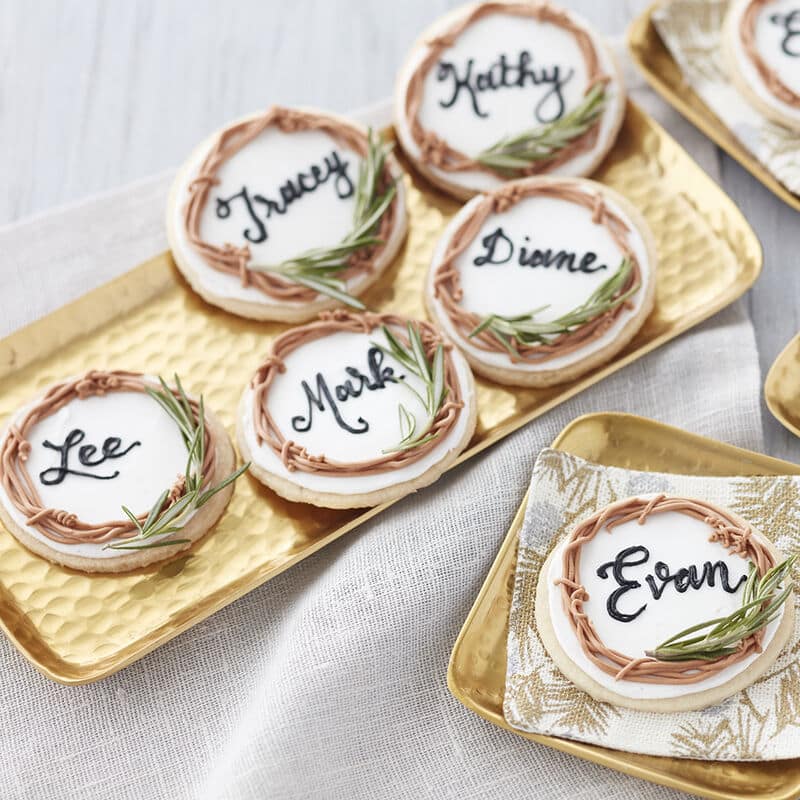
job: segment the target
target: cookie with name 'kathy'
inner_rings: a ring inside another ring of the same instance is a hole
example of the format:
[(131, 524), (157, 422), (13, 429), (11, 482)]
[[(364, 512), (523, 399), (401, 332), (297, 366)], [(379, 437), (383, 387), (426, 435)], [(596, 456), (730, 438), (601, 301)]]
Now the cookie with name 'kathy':
[(299, 323), (314, 318), (319, 311), (343, 305), (364, 309), (360, 297), (384, 273), (401, 246), (407, 227), (403, 184), (399, 166), (381, 135), (331, 113), (274, 106), (265, 112), (241, 119), (221, 130), (196, 149), (174, 179), (167, 205), (167, 230), (173, 258), (189, 284), (206, 301), (246, 318)]
[(491, 0), (458, 8), (436, 21), (419, 37), (398, 76), (395, 98), (395, 126), (398, 140), (411, 161), (430, 181), (457, 197), (468, 198), (477, 192), (494, 189), (505, 181), (535, 174), (582, 176), (591, 174), (614, 144), (624, 116), (626, 97), (620, 71), (611, 51), (589, 24), (577, 15), (547, 2), (520, 0)]
[(690, 711), (714, 705), (755, 682), (772, 665), (791, 636), (794, 625), (792, 570), (796, 555), (785, 560), (769, 539), (739, 516), (703, 500), (663, 495), (635, 496), (615, 502), (580, 521), (547, 558), (538, 577), (535, 610), (537, 629), (544, 647), (564, 675), (597, 700), (641, 711), (662, 712)]
[(725, 19), (723, 42), (725, 61), (734, 84), (751, 106), (772, 121), (796, 131), (800, 131), (800, 0), (732, 0)]
[(432, 483), (454, 462), (473, 436), (477, 413), (475, 388), (470, 368), (463, 357), (430, 323), (405, 319), (394, 314), (358, 313), (339, 310), (323, 313), (318, 320), (290, 330), (278, 337), (242, 396), (238, 416), (238, 442), (243, 456), (250, 461), (250, 471), (257, 479), (287, 499), (332, 508), (353, 508), (371, 506), (395, 499)]
[(449, 223), (436, 246), (426, 281), (426, 302), (432, 317), (464, 354), (474, 371), (501, 384), (542, 387), (570, 381), (614, 357), (636, 334), (654, 306), (657, 255), (651, 231), (634, 206), (612, 189), (588, 179), (536, 177), (509, 182), (497, 190), (471, 198)]
[(0, 521), (28, 549), (52, 562), (85, 572), (116, 573), (143, 567), (171, 558), (202, 538), (217, 522), (231, 498), (234, 482), (245, 468), (236, 469), (235, 453), (224, 427), (202, 399), (186, 394), (176, 375), (174, 386), (158, 378), (132, 372), (94, 370), (51, 386), (12, 417), (0, 441)]

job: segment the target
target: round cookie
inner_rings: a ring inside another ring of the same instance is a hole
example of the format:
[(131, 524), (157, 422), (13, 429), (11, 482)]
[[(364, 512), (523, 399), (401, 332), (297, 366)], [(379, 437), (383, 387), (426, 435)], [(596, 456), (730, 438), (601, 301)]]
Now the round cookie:
[[(667, 642), (685, 629), (728, 616), (742, 607), (751, 563), (758, 578), (782, 560), (776, 548), (761, 534), (732, 513), (704, 501), (658, 495), (620, 500), (579, 523), (546, 559), (538, 579), (535, 614), (539, 635), (549, 655), (566, 677), (597, 700), (641, 711), (672, 712), (695, 710), (716, 704), (750, 685), (769, 668), (787, 642), (794, 625), (794, 603), (791, 594), (768, 625), (734, 643), (724, 655), (715, 649), (706, 656), (677, 661)], [(707, 627), (692, 635), (705, 635), (711, 629)]]
[(233, 491), (235, 455), (226, 431), (215, 415), (183, 391), (179, 384), (172, 388), (154, 378), (130, 372), (95, 370), (52, 386), (13, 416), (0, 443), (0, 521), (26, 548), (51, 561), (83, 572), (116, 573), (152, 565), (184, 551), (214, 526), (226, 508)]
[(476, 372), (502, 384), (542, 387), (570, 381), (609, 360), (633, 338), (654, 306), (656, 258), (654, 239), (640, 214), (625, 198), (607, 187), (587, 179), (540, 177), (511, 182), (495, 191), (474, 197), (452, 219), (436, 246), (426, 282), (426, 302), (432, 317), (462, 351)]
[(358, 298), (380, 277), (396, 256), (406, 233), (404, 189), (398, 164), (379, 135), (341, 117), (319, 111), (272, 106), (267, 112), (242, 118), (210, 137), (194, 151), (173, 180), (167, 206), (167, 230), (174, 261), (193, 289), (208, 302), (250, 319), (301, 322), (314, 318), (319, 311), (344, 304), (364, 308)]
[(723, 48), (728, 69), (734, 84), (750, 105), (770, 120), (800, 133), (800, 0), (733, 0), (726, 15), (723, 39)]
[(505, 181), (538, 173), (581, 177), (592, 173), (614, 144), (625, 112), (625, 89), (613, 54), (587, 22), (575, 14), (547, 3), (522, 0), (496, 1), (465, 5), (436, 20), (417, 40), (399, 74), (395, 94), (395, 127), (399, 142), (416, 168), (438, 187), (463, 200), (478, 192), (494, 189)]
[(332, 508), (365, 507), (391, 501), (434, 482), (455, 461), (474, 433), (477, 412), (474, 382), (467, 362), (430, 323), (407, 320), (393, 314), (326, 312), (318, 321), (290, 330), (275, 340), (271, 352), (243, 393), (238, 416), (238, 442), (243, 456), (251, 462), (250, 470), (257, 479), (287, 499)]

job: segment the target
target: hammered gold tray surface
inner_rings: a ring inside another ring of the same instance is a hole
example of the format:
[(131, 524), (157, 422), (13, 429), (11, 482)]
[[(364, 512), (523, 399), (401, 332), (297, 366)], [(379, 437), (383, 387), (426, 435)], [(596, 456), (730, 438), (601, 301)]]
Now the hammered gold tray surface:
[(628, 30), (627, 43), (631, 57), (650, 85), (669, 103), (783, 201), (796, 210), (800, 210), (800, 197), (789, 190), (745, 148), (729, 129), (702, 100), (684, 79), (679, 67), (661, 38), (653, 22), (652, 14), (665, 0), (657, 0), (632, 22)]
[(789, 343), (777, 358), (770, 369), (766, 378), (764, 390), (766, 403), (772, 414), (789, 430), (800, 438), (800, 334), (798, 334)]
[[(527, 503), (526, 495), (453, 648), (448, 670), (448, 686), (453, 695), (468, 708), (498, 726), (536, 742), (639, 778), (718, 800), (753, 798), (764, 800), (794, 800), (800, 796), (800, 759), (765, 762), (713, 762), (634, 754), (570, 740), (515, 730), (504, 719), (503, 712), (508, 624), (515, 575), (517, 546)], [(649, 419), (622, 413), (601, 413), (582, 416), (568, 425), (551, 446), (595, 463), (631, 469), (711, 476), (800, 474), (799, 466), (699, 436)]]
[[(285, 501), (246, 475), (238, 481), (230, 508), (212, 533), (187, 554), (159, 568), (121, 576), (89, 576), (57, 567), (29, 553), (0, 528), (0, 624), (18, 649), (45, 675), (71, 685), (97, 680), (121, 668), (383, 510), (324, 510)], [(631, 103), (617, 145), (596, 176), (629, 197), (640, 208), (655, 233), (659, 256), (655, 310), (633, 342), (612, 362), (577, 381), (545, 390), (510, 389), (478, 380), (479, 424), (463, 461), (550, 408), (718, 311), (746, 291), (760, 273), (762, 258), (758, 240), (732, 201), (656, 123)], [(238, 397), (276, 335), (287, 326), (243, 320), (207, 305), (188, 289), (167, 254), (162, 255), (0, 342), (0, 422), (45, 385), (90, 368), (122, 368), (167, 375), (178, 371), (190, 392), (201, 393), (232, 433)], [(384, 277), (364, 296), (368, 307), (423, 317), (422, 285), (436, 239), (458, 207), (415, 177), (407, 176), (410, 227), (407, 245)]]

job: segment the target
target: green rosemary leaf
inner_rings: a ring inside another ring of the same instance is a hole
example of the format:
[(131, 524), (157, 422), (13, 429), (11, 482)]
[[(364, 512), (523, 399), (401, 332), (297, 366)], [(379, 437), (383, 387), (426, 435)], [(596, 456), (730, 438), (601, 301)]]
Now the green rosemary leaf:
[(331, 247), (310, 249), (287, 261), (275, 265), (255, 264), (250, 266), (252, 270), (277, 274), (286, 279), (312, 289), (319, 294), (328, 296), (344, 304), (360, 310), (366, 307), (347, 292), (346, 287), (340, 280), (335, 282), (331, 279), (348, 267), (350, 256), (362, 249), (382, 244), (382, 240), (374, 235), (381, 219), (394, 199), (397, 189), (394, 181), (381, 193), (379, 189), (387, 156), (393, 147), (383, 143), (379, 134), (369, 128), (367, 136), (368, 144), (366, 157), (361, 161), (355, 189), (353, 228), (339, 243)]
[(216, 494), (239, 478), (250, 466), (250, 462), (247, 462), (226, 477), (218, 484), (200, 495), (195, 504), (197, 508), (201, 507)]
[(141, 550), (159, 547), (170, 546), (187, 543), (191, 540), (185, 539), (159, 539), (155, 541), (145, 541), (141, 542), (138, 540), (127, 540), (109, 547), (116, 550)]
[(598, 83), (591, 88), (577, 107), (559, 119), (502, 139), (476, 156), (476, 160), (483, 165), (509, 175), (525, 169), (540, 161), (549, 159), (587, 131), (596, 121), (601, 114), (606, 102), (606, 90), (604, 84)]
[(181, 529), (192, 514), (215, 494), (237, 479), (250, 465), (245, 464), (214, 486), (201, 493), (200, 491), (205, 479), (203, 472), (205, 457), (205, 419), (204, 400), (202, 396), (198, 399), (198, 418), (192, 413), (191, 404), (176, 374), (174, 391), (159, 377), (161, 391), (146, 386), (147, 393), (169, 414), (180, 430), (187, 448), (187, 462), (184, 476), (185, 482), (184, 494), (170, 506), (165, 508), (171, 489), (164, 490), (152, 506), (143, 524), (126, 506), (122, 507), (123, 512), (136, 527), (137, 536), (107, 544), (105, 549), (124, 550), (133, 550), (187, 543), (186, 539), (164, 539), (164, 537)]
[(323, 279), (296, 274), (291, 276), (293, 281), (339, 301), (353, 308), (365, 311), (366, 307), (361, 301), (342, 290), (335, 284), (331, 281)]
[[(646, 654), (661, 661), (714, 660), (736, 652), (741, 642), (773, 621), (779, 614), (783, 605), (793, 594), (791, 571), (798, 557), (797, 553), (771, 569), (760, 579), (752, 564), (742, 595), (742, 602), (739, 608), (727, 616), (698, 623), (674, 635)], [(705, 635), (693, 636), (696, 632), (708, 630)], [(779, 586), (785, 583), (780, 591)]]
[(372, 344), (397, 361), (406, 369), (418, 377), (424, 384), (424, 396), (407, 381), (403, 381), (403, 385), (416, 396), (426, 413), (426, 425), (418, 432), (416, 417), (401, 403), (398, 409), (401, 439), (397, 445), (383, 450), (385, 454), (408, 450), (426, 443), (437, 436), (439, 432), (430, 433), (431, 426), (444, 401), (447, 391), (445, 383), (444, 348), (439, 344), (431, 361), (427, 356), (419, 331), (409, 322), (408, 327), (409, 346), (403, 345), (386, 325), (381, 328), (389, 347), (377, 342)]
[(398, 405), (398, 412), (401, 434), (401, 443), (404, 443), (410, 440), (413, 436), (416, 426), (416, 419), (405, 407), (402, 403)]
[(626, 255), (615, 273), (602, 284), (578, 307), (549, 322), (536, 321), (535, 316), (550, 306), (542, 306), (527, 313), (514, 316), (488, 315), (470, 332), (469, 337), (474, 337), (488, 329), (495, 337), (512, 355), (516, 353), (510, 342), (511, 338), (523, 345), (542, 344), (548, 342), (550, 338), (570, 332), (627, 301), (641, 287), (637, 281), (627, 292), (617, 294), (627, 281), (633, 268), (632, 262)]

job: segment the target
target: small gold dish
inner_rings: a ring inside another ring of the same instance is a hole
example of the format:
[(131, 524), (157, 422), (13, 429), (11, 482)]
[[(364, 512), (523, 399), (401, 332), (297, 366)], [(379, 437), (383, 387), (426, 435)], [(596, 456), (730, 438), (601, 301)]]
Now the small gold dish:
[[(536, 742), (645, 780), (716, 800), (755, 798), (762, 800), (792, 800), (800, 795), (800, 759), (768, 762), (716, 762), (641, 755), (544, 735), (524, 733), (511, 727), (502, 716), (506, 670), (506, 640), (516, 564), (517, 544), (527, 502), (526, 495), (453, 648), (447, 676), (449, 691), (468, 708), (498, 726)], [(582, 416), (568, 425), (551, 446), (595, 463), (629, 469), (712, 476), (800, 474), (799, 466), (689, 433), (661, 423), (633, 415), (616, 413), (601, 413)]]
[[(333, 511), (285, 501), (248, 476), (241, 477), (221, 523), (192, 550), (161, 567), (119, 576), (94, 576), (68, 571), (34, 556), (0, 528), (0, 625), (20, 652), (46, 676), (68, 685), (95, 681), (117, 671), (349, 531), (384, 509)], [(758, 277), (763, 263), (759, 241), (735, 205), (662, 128), (634, 105), (629, 103), (619, 140), (595, 177), (626, 195), (640, 210), (653, 230), (659, 255), (655, 309), (633, 341), (609, 363), (573, 382), (542, 390), (513, 389), (477, 380), (479, 417), (476, 434), (460, 461), (466, 460), (524, 424), (710, 316), (741, 296)], [(0, 423), (47, 384), (91, 368), (122, 368), (169, 376), (178, 372), (189, 392), (200, 393), (232, 433), (238, 397), (276, 336), (288, 326), (244, 320), (205, 304), (182, 280), (167, 252), (0, 342)], [(397, 260), (363, 299), (371, 309), (424, 317), (423, 284), (435, 242), (459, 206), (410, 173), (406, 177), (409, 206), (409, 237)]]
[(800, 334), (797, 334), (789, 343), (775, 360), (768, 373), (764, 388), (765, 399), (768, 407), (775, 418), (796, 436), (800, 437)]
[(628, 50), (634, 62), (648, 82), (663, 98), (784, 202), (800, 212), (800, 197), (789, 190), (744, 147), (729, 129), (708, 107), (685, 81), (680, 69), (662, 40), (653, 22), (653, 13), (664, 1), (659, 0), (647, 8), (629, 27), (627, 37)]

